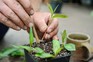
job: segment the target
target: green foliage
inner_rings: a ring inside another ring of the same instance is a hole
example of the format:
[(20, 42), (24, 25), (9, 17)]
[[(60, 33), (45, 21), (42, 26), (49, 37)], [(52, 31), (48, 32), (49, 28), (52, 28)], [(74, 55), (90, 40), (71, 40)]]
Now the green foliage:
[(30, 28), (30, 32), (29, 37), (30, 41), (30, 45), (31, 47), (34, 41), (33, 30), (31, 26)]
[(65, 29), (61, 35), (62, 37), (62, 44), (64, 44), (64, 43), (67, 39), (67, 33)]
[(1, 59), (8, 56), (13, 52), (17, 50), (18, 49), (15, 49), (11, 47), (3, 49), (0, 53), (0, 59)]
[(52, 41), (53, 43), (53, 51), (55, 55), (55, 56), (59, 53), (60, 45), (60, 44), (58, 40), (54, 40)]
[(54, 57), (52, 54), (46, 53), (45, 54), (44, 50), (40, 49), (42, 48), (36, 47), (34, 49), (33, 47), (33, 51), (37, 54), (34, 55), (37, 57), (43, 58), (47, 58)]
[(44, 58), (48, 58), (55, 57), (51, 54), (47, 53), (43, 52), (44, 53), (38, 54), (38, 53), (34, 55), (37, 57)]
[[(57, 5), (54, 10), (53, 12), (54, 14), (57, 9), (59, 5)], [(51, 5), (51, 7), (52, 7), (52, 6)]]
[(37, 47), (35, 47), (34, 49), (33, 47), (33, 51), (37, 53), (38, 54), (40, 54), (44, 52), (41, 48)]
[(55, 14), (54, 13), (53, 18), (67, 18), (67, 16), (63, 14)]
[(49, 4), (48, 3), (48, 7), (51, 14), (51, 18), (54, 12), (51, 5)]
[(48, 3), (48, 7), (51, 14), (51, 18), (67, 18), (67, 16), (63, 14), (55, 14), (56, 9), (57, 11), (58, 6), (58, 4), (54, 10), (53, 10), (51, 5), (49, 4)]
[(76, 50), (75, 45), (76, 44), (68, 43), (70, 44), (65, 44), (64, 47), (66, 50), (71, 51), (75, 51)]
[(24, 49), (30, 52), (34, 49), (33, 48), (28, 46), (17, 46), (13, 45), (14, 48), (19, 49)]
[(24, 56), (24, 50), (20, 49), (18, 50), (17, 50), (11, 53), (10, 56), (14, 57), (19, 56)]
[(67, 40), (67, 34), (66, 30), (64, 30), (61, 36), (62, 36), (62, 46), (63, 44), (62, 48), (63, 46), (66, 50), (71, 51), (75, 51), (76, 50), (75, 45), (76, 44), (70, 43), (67, 44), (66, 42)]

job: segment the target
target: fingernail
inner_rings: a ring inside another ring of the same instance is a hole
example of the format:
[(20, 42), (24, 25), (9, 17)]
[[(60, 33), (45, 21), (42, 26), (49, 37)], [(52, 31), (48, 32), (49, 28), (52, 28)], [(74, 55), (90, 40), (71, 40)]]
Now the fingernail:
[(31, 10), (30, 13), (30, 15), (33, 15), (34, 14), (34, 10)]
[(21, 30), (21, 28), (19, 27), (17, 27), (17, 30)]
[(31, 23), (30, 22), (29, 27), (32, 27), (34, 25)]
[(49, 33), (48, 35), (47, 33), (45, 36), (45, 39), (49, 39), (50, 37)]
[(47, 26), (42, 26), (40, 29), (41, 32), (45, 32), (47, 28)]
[(26, 30), (27, 28), (25, 25), (23, 29)]
[(50, 39), (50, 35), (48, 34), (47, 38)]
[(49, 34), (52, 30), (53, 29), (48, 29), (47, 33), (48, 32)]

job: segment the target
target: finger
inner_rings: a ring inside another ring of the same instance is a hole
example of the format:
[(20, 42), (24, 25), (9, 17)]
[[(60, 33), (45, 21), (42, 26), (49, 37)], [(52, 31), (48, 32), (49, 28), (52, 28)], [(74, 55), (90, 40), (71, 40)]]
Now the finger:
[(32, 11), (33, 8), (31, 6), (30, 0), (18, 0), (24, 8), (29, 15), (31, 10), (31, 12), (32, 13), (31, 9)]
[(29, 16), (21, 5), (15, 0), (4, 0), (5, 3), (18, 15), (27, 27), (31, 26), (30, 25), (30, 23), (31, 21)]
[(7, 19), (4, 15), (0, 13), (0, 22), (7, 26), (16, 30), (20, 30), (20, 28), (18, 26), (11, 22), (11, 20)]
[(54, 35), (53, 38), (53, 40), (59, 40), (58, 36), (56, 35)]
[(49, 33), (55, 30), (56, 27), (57, 29), (58, 25), (58, 20), (56, 19), (54, 19), (50, 25), (47, 30), (47, 33)]
[(54, 35), (57, 35), (58, 31), (58, 26), (54, 31), (48, 34), (46, 34), (45, 39), (48, 39), (53, 38)]
[(14, 12), (9, 8), (6, 4), (2, 3), (3, 6), (0, 7), (0, 11), (8, 18), (12, 20), (12, 22), (13, 22), (21, 28), (25, 29), (24, 24)]
[(39, 21), (39, 20), (34, 21), (35, 25), (37, 26), (40, 31), (40, 32), (44, 33), (46, 31), (47, 27), (46, 23), (43, 19)]

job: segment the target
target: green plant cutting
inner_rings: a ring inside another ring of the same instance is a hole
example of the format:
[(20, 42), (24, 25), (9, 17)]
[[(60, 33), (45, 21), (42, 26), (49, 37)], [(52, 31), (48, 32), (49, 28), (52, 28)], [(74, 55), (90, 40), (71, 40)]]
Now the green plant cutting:
[[(67, 39), (67, 34), (66, 30), (63, 31), (61, 35), (62, 37), (62, 44), (59, 44), (61, 43), (57, 40), (52, 40), (52, 46), (53, 54), (48, 53), (44, 52), (44, 50), (38, 47), (33, 48), (33, 46), (32, 48), (34, 42), (34, 38), (33, 34), (34, 36), (33, 32), (33, 28), (31, 27), (30, 26), (29, 40), (30, 46), (16, 46), (12, 45), (14, 46), (9, 48), (3, 50), (3, 51), (0, 52), (0, 59), (8, 56), (14, 56), (12, 57), (19, 56), (24, 56), (24, 49), (26, 49), (29, 53), (34, 52), (35, 52), (35, 56), (37, 57), (44, 58), (55, 58), (61, 51), (65, 49), (66, 50), (71, 51), (75, 51), (76, 49), (75, 50), (75, 45), (71, 43), (68, 44), (66, 43)], [(50, 11), (51, 15), (51, 19), (58, 18), (67, 18), (67, 16), (62, 14), (54, 14), (54, 13), (57, 8), (57, 6), (53, 12), (53, 10), (50, 4), (48, 4), (48, 7)]]
[(56, 8), (57, 10), (58, 4), (54, 10), (53, 10), (51, 5), (49, 4), (48, 3), (48, 7), (51, 14), (51, 18), (67, 18), (67, 16), (63, 14), (55, 14)]

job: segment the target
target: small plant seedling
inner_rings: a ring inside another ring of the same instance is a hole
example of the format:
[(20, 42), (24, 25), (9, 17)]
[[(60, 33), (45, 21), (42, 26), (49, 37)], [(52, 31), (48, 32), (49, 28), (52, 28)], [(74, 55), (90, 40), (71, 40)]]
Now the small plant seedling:
[(55, 13), (56, 10), (58, 6), (58, 4), (54, 10), (53, 10), (51, 5), (49, 4), (48, 3), (48, 7), (51, 14), (51, 18), (53, 19), (54, 18), (67, 18), (67, 16), (63, 14), (59, 14)]
[[(53, 10), (52, 6), (49, 4), (47, 4), (49, 10), (51, 14), (48, 24), (48, 26), (51, 24), (54, 18), (67, 18), (67, 16), (63, 14), (59, 14), (55, 13), (56, 10), (58, 6), (58, 4), (54, 10)], [(44, 39), (45, 35), (47, 30), (46, 30), (42, 38), (42, 41)]]

